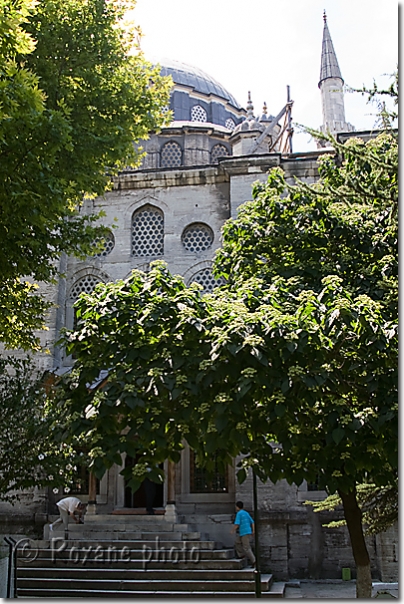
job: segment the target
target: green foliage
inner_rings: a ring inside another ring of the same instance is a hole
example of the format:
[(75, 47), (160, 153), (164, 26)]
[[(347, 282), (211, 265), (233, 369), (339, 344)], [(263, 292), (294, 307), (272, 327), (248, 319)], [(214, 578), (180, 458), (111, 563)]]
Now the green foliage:
[(337, 157), (327, 154), (320, 159), (320, 181), (312, 186), (300, 181), (293, 185), (288, 185), (281, 170), (275, 168), (269, 175), (267, 184), (257, 183), (253, 190), (253, 201), (243, 205), (236, 220), (227, 222), (223, 229), (223, 246), (217, 253), (217, 274), (225, 276), (231, 286), (236, 286), (247, 277), (258, 276), (269, 282), (278, 275), (288, 279), (295, 292), (308, 288), (320, 291), (323, 277), (334, 274), (342, 278), (351, 293), (363, 293), (385, 302), (388, 314), (397, 313), (397, 238), (398, 182), (398, 144), (395, 136), (385, 133), (365, 144), (360, 139), (351, 139), (344, 146), (334, 141)]
[[(268, 431), (282, 446), (276, 457), (280, 462), (279, 473), (298, 483), (304, 478), (311, 482), (318, 477), (322, 487), (332, 493), (338, 490), (349, 493), (358, 482), (373, 481), (379, 486), (390, 484), (394, 479), (397, 462), (397, 356), (398, 256), (397, 252), (398, 164), (397, 138), (391, 133), (383, 133), (368, 142), (352, 139), (342, 145), (331, 139), (336, 151), (320, 158), (320, 180), (311, 186), (299, 181), (293, 185), (287, 184), (280, 169), (271, 170), (267, 184), (257, 183), (253, 190), (253, 200), (242, 207), (236, 220), (227, 222), (223, 230), (223, 248), (217, 252), (216, 273), (226, 277), (231, 288), (239, 287), (246, 278), (260, 277), (261, 283), (253, 308), (260, 307), (267, 291), (279, 291), (279, 284), (286, 295), (273, 301), (280, 310), (278, 320), (284, 329), (285, 321), (291, 321), (291, 329), (282, 333), (289, 339), (283, 359), (277, 366), (280, 384), (281, 406), (277, 414), (273, 411)], [(267, 360), (274, 367), (273, 351)]]
[[(73, 437), (88, 443), (93, 469), (99, 477), (114, 463), (119, 463), (121, 453), (125, 452), (131, 456), (142, 455), (143, 460), (135, 466), (131, 484), (135, 490), (146, 474), (147, 467), (153, 468), (152, 478), (157, 479), (160, 471), (155, 467), (167, 458), (178, 461), (184, 435), (191, 442), (195, 442), (199, 434), (198, 424), (204, 401), (198, 401), (199, 362), (207, 357), (206, 330), (203, 326), (204, 304), (201, 300), (198, 287), (187, 288), (180, 277), (172, 277), (162, 263), (156, 263), (148, 275), (136, 270), (126, 281), (98, 285), (93, 294), (80, 297), (76, 304), (78, 320), (77, 331), (65, 333), (64, 340), (67, 351), (74, 354), (76, 361), (73, 371), (62, 379), (58, 393), (60, 407), (67, 416), (73, 419), (72, 430), (61, 431), (60, 440)], [(100, 370), (106, 371), (100, 378)]]
[[(398, 521), (398, 480), (387, 486), (378, 487), (374, 484), (365, 483), (357, 485), (357, 499), (363, 513), (363, 520), (366, 534), (376, 534), (382, 532), (395, 525)], [(337, 493), (329, 496), (324, 501), (306, 501), (305, 504), (313, 506), (314, 512), (335, 511), (342, 503), (341, 499)], [(330, 521), (323, 526), (334, 527), (342, 526), (346, 524), (346, 520)]]
[[(113, 284), (99, 284), (92, 295), (83, 295), (76, 304), (79, 320), (76, 332), (67, 332), (64, 337), (65, 348), (76, 357), (75, 369), (64, 380), (59, 396), (67, 414), (75, 417), (75, 437), (88, 439), (93, 450), (94, 466), (100, 475), (117, 460), (121, 452), (144, 455), (144, 466), (137, 468), (139, 481), (149, 467), (168, 458), (178, 460), (184, 438), (194, 450), (200, 463), (212, 464), (212, 453), (216, 454), (222, 469), (238, 453), (244, 453), (242, 469), (254, 463), (260, 476), (275, 481), (282, 478), (298, 484), (304, 479), (312, 481), (320, 474), (321, 487), (331, 490), (351, 488), (371, 475), (379, 485), (388, 480), (396, 463), (397, 447), (397, 399), (394, 385), (398, 374), (394, 363), (397, 344), (397, 327), (384, 321), (381, 304), (363, 295), (354, 298), (343, 290), (340, 277), (326, 278), (321, 294), (306, 290), (297, 296), (290, 294), (283, 278), (266, 290), (259, 281), (248, 282), (235, 294), (224, 292), (201, 297), (197, 288), (187, 288), (180, 277), (172, 277), (162, 263), (155, 263), (151, 272), (145, 275), (137, 271), (126, 281)], [(106, 370), (103, 383), (99, 378), (100, 369)], [(282, 444), (274, 450), (274, 442)]]
[(165, 121), (160, 108), (167, 103), (169, 80), (159, 76), (158, 71), (146, 63), (141, 53), (128, 57), (134, 34), (125, 30), (121, 19), (128, 2), (57, 0), (42, 2), (2, 0), (0, 4), (0, 158), (3, 177), (0, 184), (0, 306), (5, 310), (0, 319), (0, 338), (7, 347), (36, 348), (39, 342), (33, 332), (43, 325), (45, 311), (49, 305), (24, 278), (37, 282), (51, 282), (58, 274), (58, 260), (62, 252), (83, 257), (91, 253), (94, 240), (106, 231), (103, 227), (93, 227), (100, 216), (84, 216), (79, 213), (84, 196), (100, 195), (111, 186), (111, 176), (124, 165), (136, 165), (140, 158), (133, 145)]
[(21, 492), (30, 487), (63, 486), (67, 488), (72, 478), (77, 457), (72, 448), (54, 438), (58, 418), (55, 414), (55, 408), (51, 409), (48, 403), (48, 389), (45, 381), (34, 376), (32, 364), (27, 360), (20, 360), (13, 357), (0, 360), (0, 424), (2, 429), (0, 444), (0, 499), (13, 502), (20, 497)]

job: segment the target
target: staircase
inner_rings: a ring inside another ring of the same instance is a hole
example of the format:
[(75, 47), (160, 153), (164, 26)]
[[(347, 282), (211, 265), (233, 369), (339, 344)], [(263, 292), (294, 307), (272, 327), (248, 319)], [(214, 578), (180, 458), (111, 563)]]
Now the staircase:
[[(17, 563), (17, 597), (41, 598), (70, 597), (185, 597), (255, 597), (255, 574), (253, 569), (245, 567), (246, 562), (235, 558), (233, 549), (225, 548), (205, 535), (190, 530), (187, 524), (174, 524), (167, 522), (163, 516), (140, 516), (86, 515), (84, 525), (69, 525), (69, 539), (65, 540), (63, 530), (50, 533), (52, 539), (29, 543), (31, 548), (18, 550)], [(261, 574), (262, 597), (284, 597), (284, 583), (274, 583), (271, 574)]]

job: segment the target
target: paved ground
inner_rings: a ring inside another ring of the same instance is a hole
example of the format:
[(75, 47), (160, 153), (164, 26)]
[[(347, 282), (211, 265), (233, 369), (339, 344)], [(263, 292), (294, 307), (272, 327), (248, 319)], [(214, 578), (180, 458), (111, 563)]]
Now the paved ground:
[[(288, 583), (285, 594), (285, 598), (296, 599), (304, 598), (309, 599), (321, 599), (325, 600), (332, 599), (356, 599), (356, 584), (355, 580), (347, 581), (338, 580), (310, 581), (301, 580), (296, 582), (293, 587), (293, 582)], [(392, 583), (388, 584), (373, 582), (373, 592), (372, 596), (375, 597), (378, 592), (380, 597), (391, 598), (391, 596), (398, 598), (398, 583)], [(382, 595), (388, 592), (392, 595)]]

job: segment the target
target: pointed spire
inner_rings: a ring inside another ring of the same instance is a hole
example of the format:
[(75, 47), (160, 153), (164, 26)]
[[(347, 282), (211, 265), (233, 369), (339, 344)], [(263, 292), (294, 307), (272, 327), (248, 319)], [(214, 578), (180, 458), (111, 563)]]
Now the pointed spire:
[(324, 11), (323, 17), (324, 23), (322, 47), (321, 65), (319, 87), (322, 81), (329, 78), (339, 78), (343, 83), (344, 81), (341, 74), (328, 27), (326, 12)]
[(266, 116), (267, 116), (267, 106), (266, 101), (264, 101), (263, 108), (263, 115)]
[(253, 104), (251, 98), (251, 93), (249, 90), (248, 94), (247, 109), (247, 120), (250, 120), (254, 119), (254, 115), (253, 111), (254, 109)]

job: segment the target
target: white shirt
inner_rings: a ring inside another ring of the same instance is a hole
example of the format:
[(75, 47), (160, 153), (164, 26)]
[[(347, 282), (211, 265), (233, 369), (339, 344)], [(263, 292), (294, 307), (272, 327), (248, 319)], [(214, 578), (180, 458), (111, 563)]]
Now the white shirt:
[(57, 506), (62, 510), (72, 513), (76, 510), (77, 506), (82, 502), (76, 497), (68, 497), (63, 499), (56, 503)]

